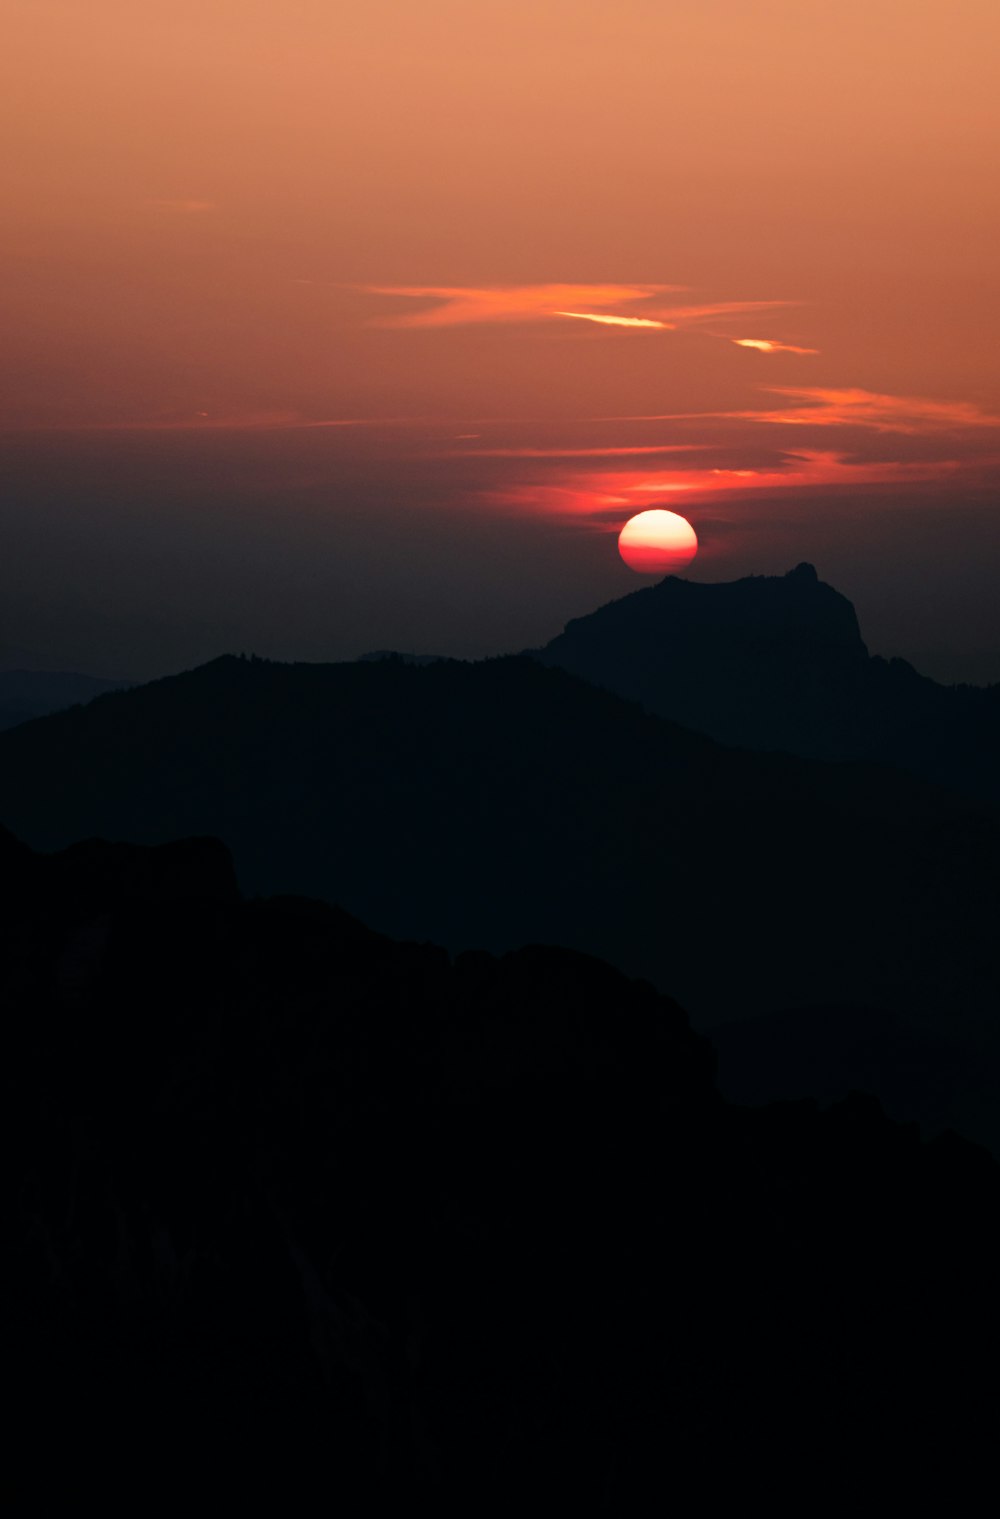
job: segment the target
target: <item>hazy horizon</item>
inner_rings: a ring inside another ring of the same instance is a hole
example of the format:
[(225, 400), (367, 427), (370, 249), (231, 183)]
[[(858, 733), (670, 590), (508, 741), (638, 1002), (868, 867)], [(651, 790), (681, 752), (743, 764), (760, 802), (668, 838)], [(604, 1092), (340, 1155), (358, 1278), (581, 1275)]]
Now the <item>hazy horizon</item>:
[[(309, 430), (24, 435), (7, 440), (6, 597), (0, 616), (0, 668), (78, 669), (107, 678), (149, 679), (243, 649), (276, 659), (341, 660), (382, 647), (474, 658), (547, 643), (572, 618), (657, 580), (628, 570), (615, 549), (616, 522), (513, 512), (499, 504), (470, 515), (462, 479), (443, 490), (432, 428), (408, 429), (408, 460), (378, 453), (382, 430)], [(869, 652), (906, 658), (935, 679), (985, 684), (1000, 679), (1000, 554), (989, 493), (969, 494), (963, 503), (966, 536), (961, 542), (939, 538), (937, 496), (917, 492), (907, 505), (876, 487), (814, 492), (806, 515), (799, 500), (765, 499), (751, 512), (723, 501), (689, 510), (701, 547), (685, 578), (713, 582), (784, 573), (803, 560), (854, 603)], [(402, 473), (408, 494), (405, 510), (398, 501)]]

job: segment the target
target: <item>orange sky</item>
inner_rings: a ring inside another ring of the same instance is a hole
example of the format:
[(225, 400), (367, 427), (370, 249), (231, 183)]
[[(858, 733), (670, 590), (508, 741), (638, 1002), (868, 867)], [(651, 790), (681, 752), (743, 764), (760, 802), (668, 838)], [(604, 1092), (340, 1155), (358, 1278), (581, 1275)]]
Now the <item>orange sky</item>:
[[(1, 0), (0, 127), (7, 149), (0, 167), (0, 399), (7, 430), (240, 428), (262, 432), (350, 421), (379, 426), (377, 456), (422, 482), (411, 508), (503, 514), (528, 512), (613, 532), (615, 500), (689, 509), (703, 546), (695, 574), (740, 568), (708, 528), (730, 500), (766, 518), (768, 500), (859, 486), (882, 493), (994, 495), (1000, 468), (1000, 91), (1000, 9), (995, 0), (618, 0), (365, 0)], [(370, 455), (360, 427), (331, 435), (331, 467), (355, 478)]]

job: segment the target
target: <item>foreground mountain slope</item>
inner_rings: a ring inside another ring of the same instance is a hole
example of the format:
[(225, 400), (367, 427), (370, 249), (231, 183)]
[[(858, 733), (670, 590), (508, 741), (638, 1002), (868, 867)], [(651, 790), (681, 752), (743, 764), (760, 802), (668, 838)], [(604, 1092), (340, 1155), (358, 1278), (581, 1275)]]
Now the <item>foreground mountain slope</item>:
[(732, 583), (702, 584), (669, 577), (574, 620), (534, 657), (643, 704), (649, 711), (731, 744), (825, 759), (882, 759), (994, 802), (1000, 801), (1000, 688), (945, 687), (917, 673), (907, 662), (869, 656), (851, 602), (818, 579), (812, 566), (803, 564), (783, 577), (751, 577)]
[(994, 927), (1000, 913), (1000, 836), (994, 817), (887, 768), (827, 765), (727, 750), (529, 658), (412, 667), (396, 661), (330, 666), (286, 666), (227, 658), (184, 675), (111, 697), (0, 735), (0, 786), (6, 822), (36, 848), (57, 848), (92, 834), (145, 843), (216, 833), (232, 848), (241, 884), (250, 893), (298, 890), (339, 903), (387, 933), (502, 950), (533, 940), (590, 950), (677, 993), (698, 1019), (719, 1021), (784, 1006), (853, 1002), (900, 1007), (917, 1016), (987, 1027), (995, 1015), (998, 978)]
[(389, 941), (337, 910), (300, 899), (241, 902), (224, 850), (203, 839), (151, 850), (93, 843), (42, 859), (0, 831), (0, 953), (5, 1027), (4, 1095), (10, 1165), (3, 1377), (8, 1391), (7, 1492), (43, 1509), (98, 1492), (106, 1508), (209, 1505), (367, 1510), (382, 1500), (447, 1513), (511, 1513), (526, 1493), (573, 1512), (641, 1512), (654, 1491), (688, 1512), (728, 1507), (765, 1488), (772, 1512), (802, 1513), (865, 1492), (874, 1503), (925, 1503), (939, 1480), (960, 1508), (961, 1482), (987, 1479), (995, 1453), (999, 1169), (981, 1151), (950, 1136), (925, 1145), (859, 1096), (824, 1113), (802, 1104), (751, 1113), (724, 1105), (713, 1088), (711, 1052), (674, 1003), (589, 957), (536, 946), (499, 959)]

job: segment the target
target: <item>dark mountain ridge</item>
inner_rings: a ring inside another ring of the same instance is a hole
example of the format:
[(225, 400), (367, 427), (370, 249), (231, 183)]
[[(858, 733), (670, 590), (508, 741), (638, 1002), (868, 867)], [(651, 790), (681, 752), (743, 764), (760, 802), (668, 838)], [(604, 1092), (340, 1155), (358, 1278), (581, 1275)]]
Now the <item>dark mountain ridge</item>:
[(4, 1480), (16, 1506), (63, 1506), (95, 1493), (116, 1513), (155, 1487), (155, 1503), (293, 1507), (433, 1504), (434, 1513), (510, 1513), (526, 1493), (573, 1512), (639, 1512), (658, 1491), (689, 1512), (728, 1506), (765, 1487), (773, 1513), (841, 1506), (862, 1490), (875, 1503), (956, 1503), (989, 1479), (995, 1455), (999, 1168), (981, 1151), (949, 1134), (926, 1145), (859, 1095), (828, 1110), (790, 1103), (751, 1113), (719, 1101), (710, 1050), (673, 1002), (588, 956), (536, 946), (499, 958), (392, 941), (317, 901), (241, 901), (225, 851), (211, 839), (149, 849), (93, 842), (41, 858), (0, 829), (0, 977), (4, 1006), (10, 1285), (3, 1299), (9, 1447)]
[(868, 655), (853, 608), (847, 599), (819, 580), (812, 565), (803, 564), (782, 577), (753, 576), (732, 583), (706, 584), (669, 577), (568, 623), (563, 633), (532, 655), (548, 666), (557, 666), (639, 703), (647, 710), (732, 745), (832, 760), (861, 759), (886, 761), (993, 802), (1000, 802), (1000, 687), (945, 687), (918, 673), (905, 661)]
[(826, 764), (728, 749), (526, 657), (414, 667), (397, 661), (321, 666), (226, 659), (0, 735), (0, 785), (6, 822), (35, 847), (52, 850), (93, 834), (141, 844), (215, 833), (232, 848), (242, 888), (254, 894), (297, 890), (341, 904), (387, 933), (499, 950), (532, 940), (591, 950), (678, 993), (702, 1023), (783, 1007), (847, 1001), (906, 1008), (913, 1015), (986, 1029), (993, 1021), (998, 986), (994, 926), (1000, 913), (1000, 838), (996, 816), (887, 767)]

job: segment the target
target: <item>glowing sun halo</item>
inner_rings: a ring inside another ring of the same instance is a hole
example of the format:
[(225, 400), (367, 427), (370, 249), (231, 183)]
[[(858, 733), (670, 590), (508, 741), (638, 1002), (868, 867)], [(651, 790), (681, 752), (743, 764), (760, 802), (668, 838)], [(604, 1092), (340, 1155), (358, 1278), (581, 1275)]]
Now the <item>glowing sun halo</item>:
[(651, 509), (632, 516), (622, 529), (618, 541), (619, 551), (626, 564), (638, 574), (680, 574), (693, 560), (698, 550), (698, 539), (689, 521), (678, 514), (663, 509)]

